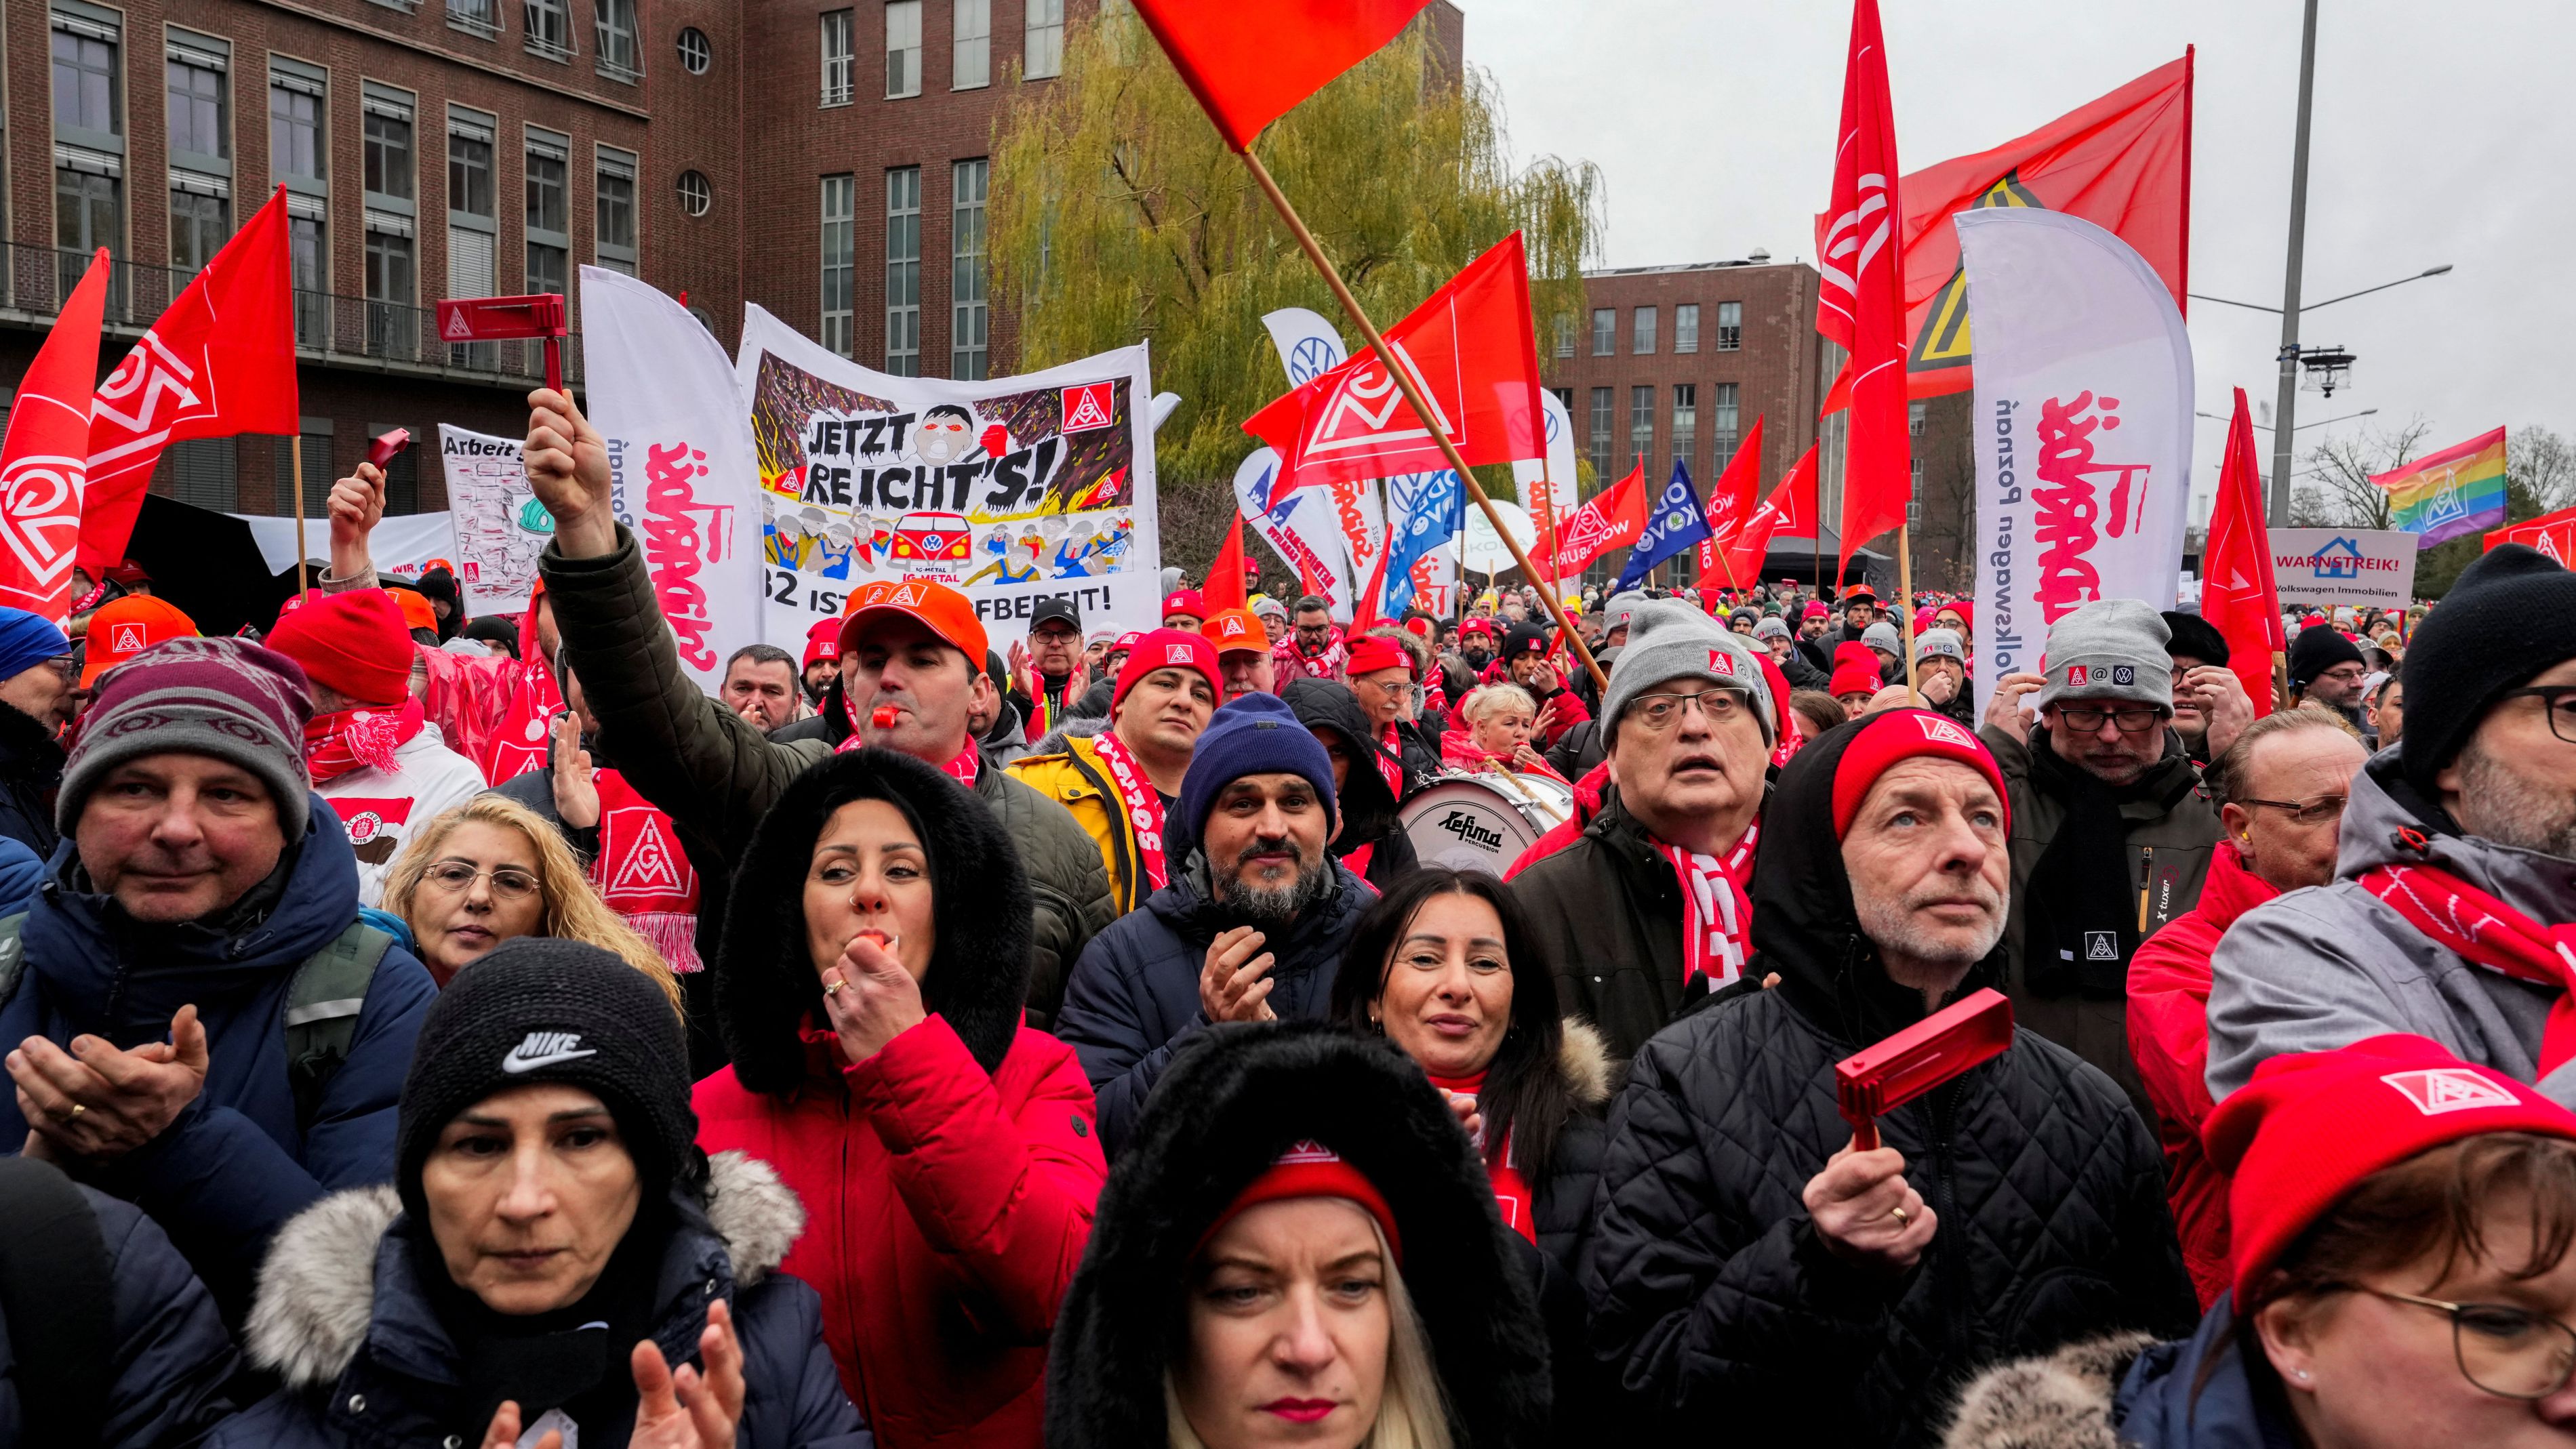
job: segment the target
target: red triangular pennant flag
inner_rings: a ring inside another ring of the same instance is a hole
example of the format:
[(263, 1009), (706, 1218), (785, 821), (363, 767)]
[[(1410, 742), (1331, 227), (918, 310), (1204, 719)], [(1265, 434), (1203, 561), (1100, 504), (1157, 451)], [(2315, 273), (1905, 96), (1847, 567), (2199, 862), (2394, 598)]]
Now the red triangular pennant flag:
[(170, 442), (245, 433), (291, 435), (298, 431), (298, 389), (284, 194), (282, 188), (223, 246), (98, 389), (87, 450), (90, 487), (80, 537), (80, 562), (94, 576), (122, 559), (157, 461)]
[(1646, 520), (1642, 460), (1623, 479), (1582, 505), (1561, 527), (1555, 577), (1562, 579), (1576, 575), (1609, 550), (1633, 544), (1642, 532)]
[(1817, 448), (1813, 444), (1728, 544), (1728, 573), (1742, 585), (1757, 584), (1773, 535), (1785, 529), (1794, 535), (1812, 529), (1817, 510), (1815, 465)]
[(1896, 236), (1900, 210), (1897, 160), (1885, 58), (1876, 0), (1855, 0), (1831, 201), (1817, 228), (1819, 284), (1818, 330), (1850, 353), (1851, 396), (1842, 499), (1841, 562), (1866, 543), (1905, 522), (1911, 487), (1901, 246)]
[(72, 573), (81, 527), (93, 390), (105, 291), (110, 271), (109, 253), (101, 248), (65, 302), (37, 354), (20, 381), (0, 446), (0, 605), (27, 610), (60, 624), (67, 618), (72, 597)]
[(2238, 387), (2202, 564), (2202, 615), (2229, 644), (2229, 666), (2245, 686), (2257, 718), (2270, 714), (2274, 703), (2273, 654), (2286, 648), (2270, 552), (2261, 478), (2245, 391)]
[[(1407, 367), (1465, 462), (1473, 466), (1541, 456), (1545, 443), (1523, 241), (1517, 231), (1470, 264), (1383, 336)], [(1243, 428), (1274, 448), (1282, 460), (1270, 496), (1274, 506), (1300, 486), (1448, 469), (1446, 455), (1371, 350), (1363, 350), (1260, 410)]]
[(1139, 0), (1136, 8), (1229, 145), (1243, 152), (1265, 126), (1391, 40), (1428, 0)]
[(1228, 534), (1206, 575), (1202, 593), (1210, 609), (1241, 609), (1246, 606), (1247, 594), (1242, 515), (1238, 509), (1234, 514)]
[(1705, 507), (1712, 534), (1698, 544), (1698, 566), (1702, 577), (1721, 574), (1729, 587), (1740, 587), (1748, 581), (1734, 572), (1729, 546), (1754, 513), (1759, 491), (1758, 477), (1762, 447), (1763, 417), (1759, 415), (1712, 487)]

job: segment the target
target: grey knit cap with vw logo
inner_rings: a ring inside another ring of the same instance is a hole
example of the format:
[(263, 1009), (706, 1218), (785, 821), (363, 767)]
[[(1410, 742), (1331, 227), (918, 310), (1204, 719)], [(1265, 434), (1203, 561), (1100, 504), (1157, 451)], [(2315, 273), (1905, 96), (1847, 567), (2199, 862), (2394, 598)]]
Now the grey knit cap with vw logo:
[(2142, 703), (2153, 705), (2169, 715), (2172, 709), (2171, 658), (2167, 648), (2172, 633), (2158, 611), (2141, 599), (2106, 599), (2088, 603), (2059, 618), (2049, 631), (2042, 663), (2046, 682), (2038, 693), (2036, 704), (2043, 709), (2064, 700)]

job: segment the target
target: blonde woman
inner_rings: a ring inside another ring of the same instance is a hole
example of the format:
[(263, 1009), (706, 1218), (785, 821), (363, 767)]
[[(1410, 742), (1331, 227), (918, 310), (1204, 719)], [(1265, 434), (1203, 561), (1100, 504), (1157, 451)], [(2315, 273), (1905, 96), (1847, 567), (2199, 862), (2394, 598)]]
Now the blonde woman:
[(507, 940), (525, 935), (574, 940), (603, 948), (654, 979), (677, 1013), (682, 1001), (676, 977), (656, 949), (601, 900), (555, 826), (517, 802), (488, 792), (437, 816), (413, 835), (387, 877), (384, 907), (411, 925), (422, 959), (442, 988), (461, 969)]
[(1560, 780), (1564, 777), (1546, 761), (1533, 743), (1539, 706), (1528, 690), (1514, 683), (1486, 685), (1470, 694), (1459, 708), (1455, 724), (1441, 739), (1443, 765), (1456, 769), (1540, 774)]

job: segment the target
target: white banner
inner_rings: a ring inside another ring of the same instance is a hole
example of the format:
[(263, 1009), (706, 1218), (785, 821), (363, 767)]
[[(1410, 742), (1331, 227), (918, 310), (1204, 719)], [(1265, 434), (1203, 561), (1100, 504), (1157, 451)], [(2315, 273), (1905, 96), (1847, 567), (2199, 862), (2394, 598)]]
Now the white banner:
[(1038, 601), (1071, 598), (1085, 629), (1151, 630), (1160, 623), (1159, 555), (1148, 351), (1143, 343), (1022, 377), (974, 381), (897, 377), (832, 354), (754, 304), (748, 307), (735, 378), (749, 404), (764, 522), (762, 548), (769, 641), (800, 640), (815, 620), (839, 615), (849, 594), (872, 581), (918, 577), (956, 586), (973, 599), (998, 652), (1022, 635)]
[(2186, 521), (2192, 451), (2193, 364), (2182, 319), (2155, 271), (2113, 233), (2070, 214), (2033, 208), (1980, 208), (1955, 214), (1977, 354), (1972, 424), (1977, 461), (1975, 690), (1985, 700), (2002, 674), (2039, 670), (2049, 624), (2085, 601), (2133, 597), (2161, 610), (2173, 608)]
[(1275, 507), (1269, 506), (1269, 492), (1276, 477), (1278, 460), (1274, 449), (1259, 447), (1238, 466), (1233, 482), (1239, 510), (1248, 522), (1296, 572), (1268, 592), (1289, 605), (1304, 592), (1303, 578), (1318, 580), (1336, 620), (1348, 621), (1354, 596), (1346, 544), (1329, 496), (1322, 489), (1297, 489)]
[[(1561, 529), (1574, 509), (1580, 506), (1572, 425), (1564, 406), (1553, 390), (1541, 390), (1547, 459), (1518, 461), (1512, 464), (1521, 502), (1533, 522), (1545, 523), (1552, 507), (1554, 527)], [(1530, 550), (1533, 562), (1545, 567), (1536, 550)], [(1469, 508), (1471, 522), (1480, 509)]]
[(537, 577), (537, 559), (555, 531), (552, 517), (534, 495), (524, 468), (524, 439), (492, 436), (442, 423), (439, 430), (440, 460), (456, 525), (457, 570), (468, 616), (523, 611)]
[[(724, 658), (744, 644), (780, 638), (763, 632), (755, 463), (743, 399), (735, 388), (733, 366), (708, 330), (670, 298), (641, 280), (585, 265), (580, 270), (583, 358), (590, 419), (608, 441), (615, 515), (634, 531), (650, 570), (662, 614), (674, 632), (681, 664), (710, 694), (720, 685)], [(801, 630), (780, 647), (800, 647)]]
[(2308, 528), (2273, 528), (2268, 531), (2279, 603), (2327, 608), (2339, 605), (2400, 608), (2410, 604), (2420, 541), (2415, 532)]
[[(458, 543), (450, 512), (384, 516), (370, 538), (370, 550), (378, 573), (385, 577), (415, 580), (429, 563), (440, 560), (458, 566)], [(264, 563), (273, 574), (290, 570), (296, 562), (294, 518), (232, 514), (249, 527)], [(307, 521), (307, 543), (327, 538), (327, 522)], [(523, 589), (517, 601), (501, 612), (517, 612), (525, 607), (526, 595)]]

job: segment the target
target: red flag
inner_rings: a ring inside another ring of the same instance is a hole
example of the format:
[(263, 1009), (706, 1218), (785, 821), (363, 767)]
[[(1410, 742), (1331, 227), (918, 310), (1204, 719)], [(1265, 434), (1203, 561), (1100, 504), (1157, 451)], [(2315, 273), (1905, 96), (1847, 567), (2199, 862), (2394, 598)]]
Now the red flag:
[[(1524, 250), (1517, 231), (1484, 254), (1383, 335), (1392, 351), (1402, 358), (1447, 435), (1470, 466), (1543, 456), (1543, 422)], [(1363, 350), (1268, 405), (1244, 424), (1244, 429), (1274, 447), (1282, 460), (1270, 496), (1274, 505), (1299, 486), (1448, 469), (1446, 456), (1371, 350)]]
[(2238, 388), (2202, 563), (2202, 615), (2229, 644), (2230, 666), (2247, 689), (2257, 719), (2273, 711), (2273, 654), (2286, 648), (2273, 572), (2257, 451), (2245, 391)]
[(2504, 542), (2517, 542), (2533, 548), (2565, 566), (2576, 557), (2576, 506), (2558, 510), (2485, 533), (2481, 551), (2490, 551)]
[(1818, 223), (1819, 331), (1850, 353), (1851, 404), (1845, 453), (1840, 560), (1846, 570), (1853, 550), (1905, 522), (1911, 490), (1901, 254), (1895, 228), (1901, 212), (1896, 151), (1884, 51), (1876, 0), (1855, 0), (1831, 203)]
[(97, 390), (88, 448), (89, 485), (80, 538), (80, 563), (94, 575), (121, 560), (157, 462), (170, 442), (247, 433), (290, 435), (297, 433), (299, 404), (284, 195), (282, 188), (223, 246)]
[(1702, 578), (1713, 573), (1723, 574), (1729, 587), (1738, 587), (1748, 581), (1734, 572), (1730, 544), (1754, 512), (1759, 490), (1759, 469), (1762, 447), (1763, 416), (1759, 415), (1712, 487), (1705, 509), (1712, 533), (1698, 544), (1698, 567)]
[(1625, 478), (1584, 504), (1561, 525), (1555, 577), (1562, 579), (1579, 573), (1608, 550), (1633, 544), (1643, 531), (1645, 517), (1642, 459)]
[(1242, 515), (1238, 509), (1224, 542), (1206, 574), (1202, 594), (1211, 609), (1241, 609), (1246, 606), (1247, 590)]
[(1744, 584), (1757, 583), (1773, 536), (1784, 529), (1794, 535), (1812, 531), (1817, 517), (1816, 446), (1811, 446), (1728, 544), (1728, 568), (1731, 578)]
[(1388, 42), (1423, 8), (1424, 0), (1139, 0), (1136, 8), (1230, 147), (1243, 152), (1265, 126)]
[(110, 269), (109, 253), (101, 248), (61, 309), (47, 337), (20, 382), (0, 447), (0, 570), (0, 605), (24, 609), (60, 624), (67, 618), (72, 596), (72, 575), (80, 532), (93, 391), (105, 291)]

